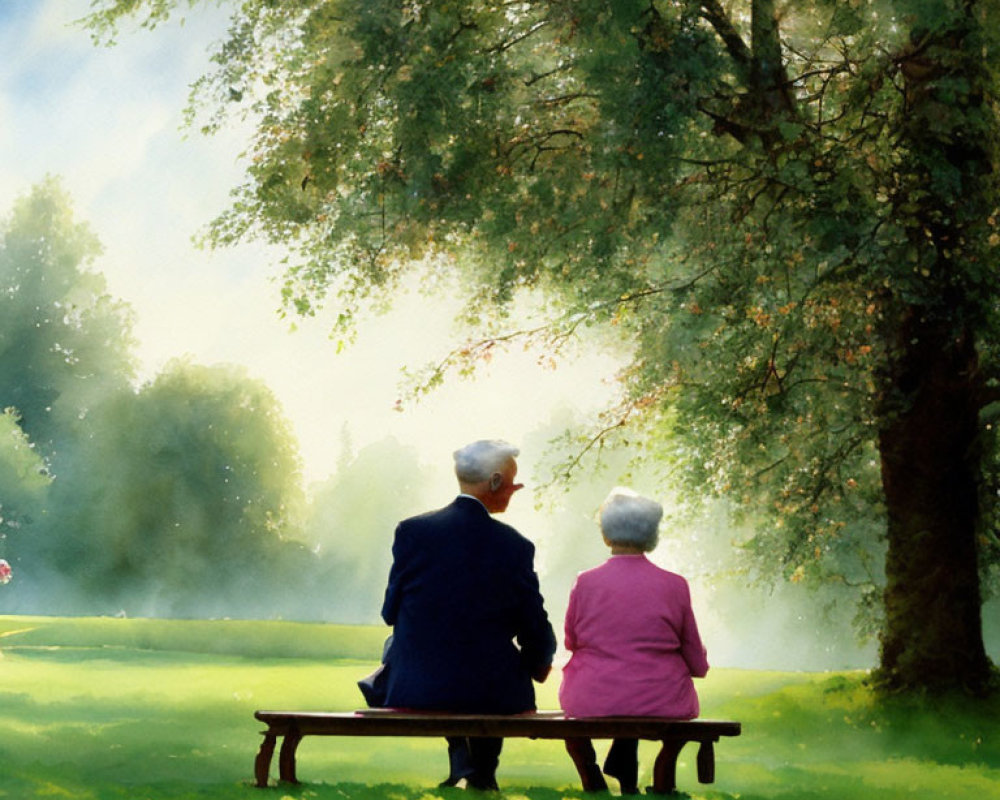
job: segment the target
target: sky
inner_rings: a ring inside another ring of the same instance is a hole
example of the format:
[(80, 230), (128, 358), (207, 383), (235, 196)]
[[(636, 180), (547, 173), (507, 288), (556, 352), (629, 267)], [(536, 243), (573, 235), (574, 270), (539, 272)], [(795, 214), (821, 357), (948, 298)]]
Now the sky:
[(504, 438), (516, 443), (559, 409), (589, 414), (613, 397), (617, 358), (605, 352), (590, 352), (553, 370), (537, 366), (539, 353), (518, 351), (496, 358), (476, 381), (455, 380), (416, 405), (394, 410), (401, 386), (401, 366), (417, 367), (442, 358), (463, 336), (450, 321), (461, 307), (461, 297), (428, 299), (417, 294), (400, 295), (390, 314), (363, 319), (356, 342), (340, 355), (328, 332), (338, 310), (332, 304), (315, 319), (293, 321), (279, 318), (280, 250), (252, 244), (212, 251), (196, 248), (191, 238), (228, 205), (229, 191), (242, 180), (246, 131), (234, 127), (210, 138), (182, 125), (190, 84), (210, 68), (210, 47), (225, 34), (227, 16), (212, 4), (185, 12), (183, 23), (172, 21), (151, 32), (125, 29), (114, 47), (98, 47), (75, 21), (87, 13), (90, 0), (0, 0), (0, 213), (7, 214), (14, 199), (50, 173), (61, 177), (79, 219), (89, 223), (105, 249), (93, 268), (105, 275), (111, 295), (128, 302), (134, 312), (141, 380), (152, 378), (171, 358), (186, 357), (199, 364), (240, 364), (274, 391), (298, 437), (307, 484), (333, 473), (345, 429), (355, 449), (387, 436), (418, 447), (427, 463), (448, 474), (453, 449), (476, 438)]

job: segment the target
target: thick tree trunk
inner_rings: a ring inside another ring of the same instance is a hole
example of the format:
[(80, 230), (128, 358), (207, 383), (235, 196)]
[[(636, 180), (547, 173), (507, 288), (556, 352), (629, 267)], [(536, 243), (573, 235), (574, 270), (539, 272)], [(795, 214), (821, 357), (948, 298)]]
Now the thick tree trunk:
[(965, 252), (964, 244), (983, 234), (975, 229), (993, 208), (989, 143), (995, 136), (991, 115), (983, 112), (987, 82), (974, 2), (941, 8), (951, 14), (949, 24), (930, 29), (914, 27), (908, 46), (898, 60), (906, 89), (900, 129), (903, 159), (898, 172), (898, 206), (909, 237), (909, 249), (898, 254), (900, 268), (889, 285), (894, 296), (886, 310), (887, 363), (881, 376), (883, 405), (879, 438), (888, 526), (887, 578), (880, 678), (888, 689), (986, 692), (993, 672), (983, 644), (980, 587), (976, 540), (980, 518), (978, 484), (981, 473), (979, 414), (983, 393), (974, 331), (982, 317), (976, 256)]
[(977, 484), (979, 472), (978, 431), (979, 378), (976, 350), (970, 336), (945, 322), (926, 321), (912, 312), (897, 330), (897, 348), (884, 377), (893, 394), (879, 439), (888, 522), (885, 603), (886, 620), (881, 649), (880, 683), (889, 690), (963, 691), (985, 692), (992, 672), (982, 639), (980, 587), (976, 543), (978, 512)]

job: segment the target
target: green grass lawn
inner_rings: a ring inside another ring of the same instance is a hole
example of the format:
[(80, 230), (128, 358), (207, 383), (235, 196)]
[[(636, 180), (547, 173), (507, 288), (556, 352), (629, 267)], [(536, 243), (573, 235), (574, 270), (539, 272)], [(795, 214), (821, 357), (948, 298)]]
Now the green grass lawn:
[[(252, 718), (255, 708), (350, 710), (362, 703), (354, 681), (372, 668), (385, 631), (377, 628), (275, 623), (0, 617), (0, 798), (56, 798), (154, 800), (173, 798), (368, 800), (455, 800), (468, 794), (435, 788), (446, 772), (445, 743), (430, 739), (306, 738), (299, 749), (298, 772), (305, 785), (257, 789), (250, 785), (261, 725)], [(699, 684), (704, 716), (742, 720), (744, 735), (717, 745), (717, 783), (704, 787), (696, 782), (693, 744), (681, 754), (678, 785), (693, 798), (792, 798), (806, 800), (877, 800), (957, 798), (983, 800), (1000, 793), (1000, 703), (901, 704), (876, 710), (859, 674), (773, 673), (717, 669)], [(499, 775), (503, 797), (532, 800), (582, 797), (571, 763), (558, 742), (508, 740)], [(555, 682), (539, 691), (539, 707), (557, 708)], [(656, 745), (643, 742), (641, 756), (647, 779)]]

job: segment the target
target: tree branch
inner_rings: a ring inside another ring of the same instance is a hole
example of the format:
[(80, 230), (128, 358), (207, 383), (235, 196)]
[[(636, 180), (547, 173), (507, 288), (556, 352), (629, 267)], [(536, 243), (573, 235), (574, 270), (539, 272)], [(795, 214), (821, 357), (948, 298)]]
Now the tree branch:
[(750, 49), (739, 34), (719, 0), (704, 0), (701, 4), (701, 15), (717, 33), (742, 74), (749, 75), (752, 61), (752, 55)]
[(530, 37), (549, 24), (549, 20), (543, 19), (533, 24), (526, 30), (521, 33), (488, 48), (485, 52), (496, 54), (503, 53)]

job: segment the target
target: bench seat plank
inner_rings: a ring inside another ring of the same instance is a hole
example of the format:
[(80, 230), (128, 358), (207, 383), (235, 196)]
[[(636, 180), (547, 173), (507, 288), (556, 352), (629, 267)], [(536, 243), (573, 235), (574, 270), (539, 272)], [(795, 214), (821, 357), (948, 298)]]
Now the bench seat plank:
[(703, 719), (683, 720), (643, 717), (615, 717), (581, 718), (566, 717), (562, 712), (539, 712), (517, 715), (482, 715), (406, 712), (381, 710), (321, 713), (316, 712), (258, 711), (254, 716), (280, 735), (294, 728), (302, 735), (401, 736), (473, 736), (557, 739), (572, 737), (605, 738), (628, 737), (657, 740), (677, 735), (687, 740), (699, 740), (723, 736), (738, 736), (742, 730), (739, 722)]

